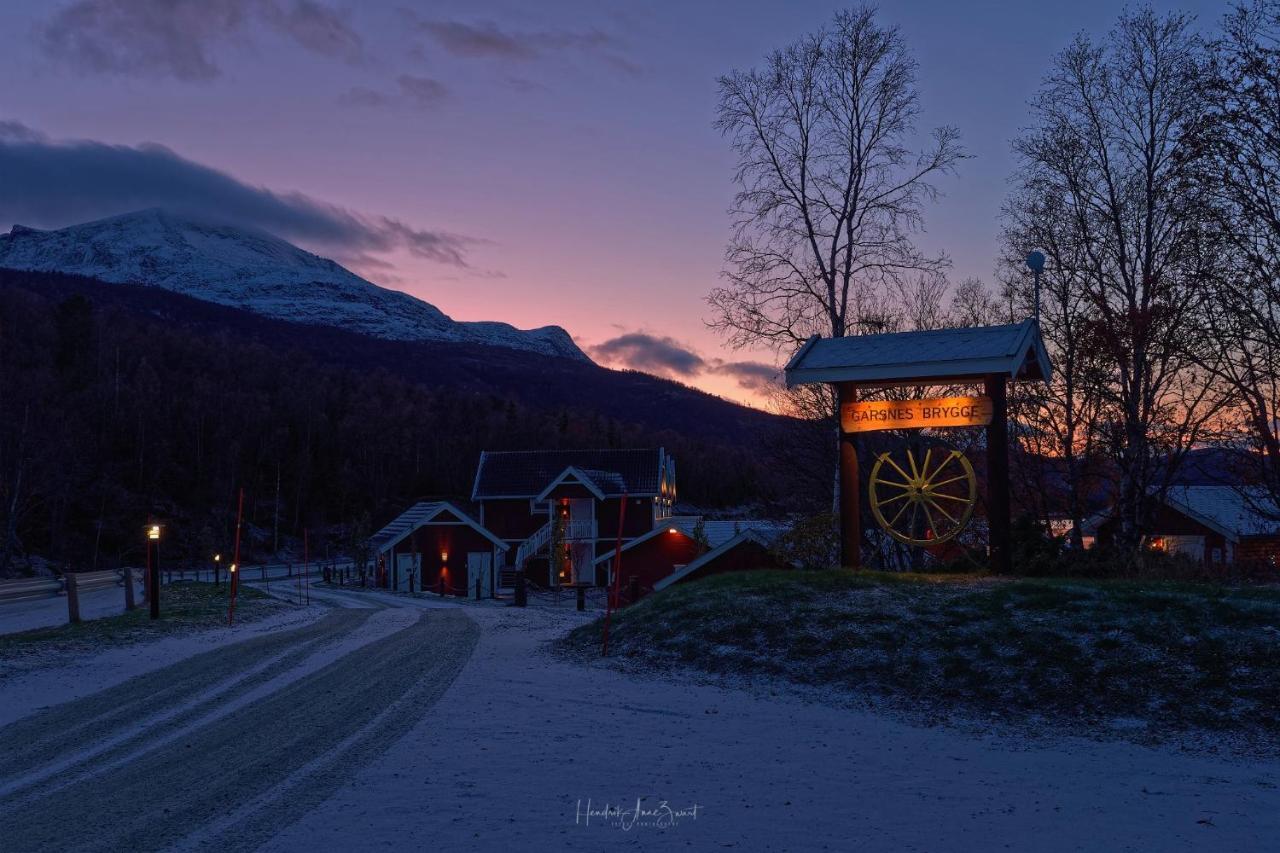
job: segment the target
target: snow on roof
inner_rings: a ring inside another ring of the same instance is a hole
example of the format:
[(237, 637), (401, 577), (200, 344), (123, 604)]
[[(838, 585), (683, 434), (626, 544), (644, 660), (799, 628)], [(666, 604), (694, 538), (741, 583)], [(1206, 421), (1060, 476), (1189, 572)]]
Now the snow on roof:
[(785, 367), (787, 386), (823, 382), (885, 383), (899, 380), (972, 378), (988, 374), (1003, 374), (1015, 379), (1047, 379), (1051, 372), (1051, 365), (1037, 326), (1032, 319), (1011, 325), (931, 330), (831, 338), (810, 337)]
[(669, 575), (653, 584), (655, 591), (664, 589), (685, 577), (746, 541), (752, 541), (767, 548), (772, 546), (779, 536), (789, 529), (789, 525), (776, 522), (710, 522), (717, 524), (748, 524), (718, 543), (712, 542), (710, 549), (687, 564), (678, 567)]
[[(738, 538), (749, 531), (756, 540), (768, 546), (782, 533), (790, 529), (790, 525), (778, 521), (759, 520), (705, 521), (701, 516), (673, 516), (662, 520), (654, 529), (632, 540), (622, 547), (623, 552), (659, 535), (674, 530), (692, 539), (701, 520), (709, 549), (715, 550)], [(602, 564), (613, 558), (615, 552), (611, 550), (596, 558), (593, 564)]]
[(426, 501), (416, 503), (371, 537), (369, 541), (377, 554), (386, 551), (411, 533), (438, 516), (442, 512), (448, 512), (456, 517), (461, 523), (473, 528), (491, 540), (503, 550), (507, 550), (509, 546), (452, 503), (441, 501)]
[(1231, 486), (1200, 485), (1196, 486), (1173, 486), (1167, 490), (1165, 502), (1173, 508), (1219, 532), (1233, 541), (1243, 537), (1280, 534), (1280, 510), (1263, 489), (1243, 489)]
[(483, 452), (481, 456), (471, 499), (525, 497), (534, 498), (569, 467), (574, 467), (586, 473), (607, 494), (620, 494), (625, 491), (634, 496), (659, 495), (666, 458), (665, 451), (659, 449), (616, 449)]

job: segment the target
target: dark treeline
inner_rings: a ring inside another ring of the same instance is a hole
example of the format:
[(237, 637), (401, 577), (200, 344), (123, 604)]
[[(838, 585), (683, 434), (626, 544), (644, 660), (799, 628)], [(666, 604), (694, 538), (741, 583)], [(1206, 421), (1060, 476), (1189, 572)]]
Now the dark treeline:
[[(197, 562), (230, 548), (238, 487), (245, 487), (246, 548), (252, 558), (295, 549), (303, 528), (312, 529), (313, 554), (342, 550), (420, 496), (467, 499), (481, 450), (610, 446), (666, 446), (677, 458), (682, 500), (705, 506), (728, 506), (788, 492), (743, 440), (717, 442), (656, 425), (617, 419), (582, 393), (579, 405), (536, 405), (528, 395), (555, 401), (556, 387), (481, 390), (417, 381), (385, 367), (352, 367), (324, 358), (327, 330), (310, 330), (313, 347), (273, 344), (263, 328), (287, 338), (299, 327), (216, 309), (256, 330), (248, 335), (231, 324), (175, 322), (174, 295), (151, 290), (160, 308), (112, 303), (111, 294), (127, 294), (136, 301), (141, 290), (83, 282), (82, 292), (67, 288), (67, 278), (8, 273), (0, 288), (0, 559), (5, 570), (17, 568), (19, 558), (31, 553), (77, 568), (107, 567), (141, 560), (143, 524), (153, 515), (167, 524), (163, 547), (167, 560)], [(682, 388), (661, 384), (678, 411)], [(712, 399), (731, 418), (740, 418), (740, 408)], [(708, 406), (706, 396), (687, 392), (689, 406)], [(582, 368), (628, 381), (636, 379), (588, 365)], [(333, 331), (339, 344), (356, 337)]]

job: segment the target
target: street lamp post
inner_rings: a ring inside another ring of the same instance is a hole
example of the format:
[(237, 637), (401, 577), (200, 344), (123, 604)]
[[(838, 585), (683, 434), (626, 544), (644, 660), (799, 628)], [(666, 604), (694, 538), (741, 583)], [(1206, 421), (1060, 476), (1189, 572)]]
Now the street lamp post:
[[(147, 529), (148, 564), (149, 568), (148, 585), (148, 594), (150, 610), (150, 618), (155, 621), (160, 615), (159, 601), (160, 595), (160, 575), (158, 550), (161, 531), (161, 526), (157, 524), (150, 524)], [(154, 542), (154, 560), (151, 559), (151, 551)]]
[(1040, 315), (1040, 277), (1046, 261), (1045, 255), (1038, 251), (1032, 251), (1027, 256), (1024, 263), (1032, 270), (1034, 278), (1034, 318), (1037, 325), (1039, 325)]

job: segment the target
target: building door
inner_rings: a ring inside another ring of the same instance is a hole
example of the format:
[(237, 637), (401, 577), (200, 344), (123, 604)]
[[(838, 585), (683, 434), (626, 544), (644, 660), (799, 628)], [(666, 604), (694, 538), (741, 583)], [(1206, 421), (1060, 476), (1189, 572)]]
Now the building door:
[(476, 598), (476, 585), (478, 580), (480, 585), (480, 597), (484, 598), (490, 594), (492, 581), (492, 554), (488, 552), (468, 552), (467, 557), (467, 597)]
[(418, 563), (417, 556), (412, 554), (401, 554), (396, 556), (398, 572), (395, 580), (398, 591), (411, 589), (411, 583), (415, 589), (420, 585), (420, 581), (413, 579), (417, 571)]
[(566, 539), (569, 546), (570, 568), (571, 579), (575, 583), (594, 583), (594, 573), (592, 565), (595, 546), (595, 503), (591, 498), (581, 499), (570, 499), (569, 524), (566, 531)]

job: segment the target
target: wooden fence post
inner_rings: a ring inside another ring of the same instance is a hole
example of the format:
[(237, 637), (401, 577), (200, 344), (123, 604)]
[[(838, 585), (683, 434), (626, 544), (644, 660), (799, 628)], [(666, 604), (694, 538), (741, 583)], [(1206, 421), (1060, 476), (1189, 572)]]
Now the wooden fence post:
[(125, 605), (126, 611), (133, 611), (136, 607), (133, 568), (127, 566), (124, 570), (125, 596)]
[(70, 623), (80, 623), (81, 619), (78, 596), (78, 582), (76, 574), (68, 571), (65, 576), (68, 606), (68, 619)]
[(639, 577), (632, 574), (629, 578), (629, 583), (628, 592), (629, 604), (634, 604), (640, 596), (640, 590)]

